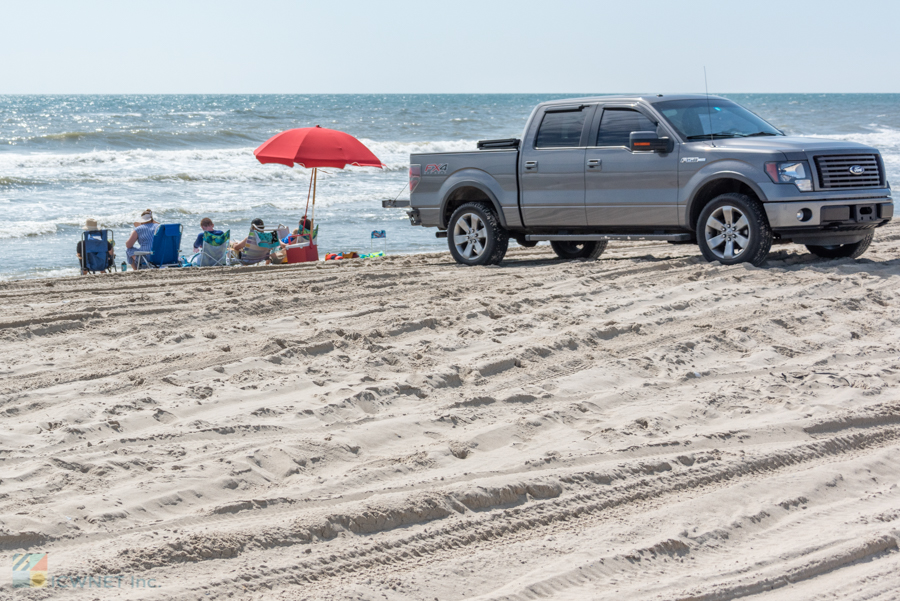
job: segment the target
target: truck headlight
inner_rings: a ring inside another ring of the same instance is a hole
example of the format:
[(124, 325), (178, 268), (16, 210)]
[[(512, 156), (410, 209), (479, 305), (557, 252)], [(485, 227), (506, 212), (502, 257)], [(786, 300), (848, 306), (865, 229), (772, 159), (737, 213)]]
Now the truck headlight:
[(774, 183), (785, 184), (793, 183), (801, 191), (813, 191), (812, 182), (808, 175), (809, 172), (807, 163), (803, 160), (798, 162), (773, 162), (765, 164), (765, 171)]

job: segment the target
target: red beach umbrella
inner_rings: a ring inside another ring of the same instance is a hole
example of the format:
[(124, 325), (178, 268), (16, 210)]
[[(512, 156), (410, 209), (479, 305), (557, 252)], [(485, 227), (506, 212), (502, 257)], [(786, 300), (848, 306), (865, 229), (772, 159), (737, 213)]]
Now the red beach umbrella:
[(255, 150), (254, 154), (261, 163), (278, 163), (292, 167), (295, 163), (308, 168), (330, 167), (343, 169), (346, 165), (367, 166), (383, 168), (383, 164), (370, 150), (354, 137), (346, 133), (317, 126), (312, 128), (303, 128), (287, 130), (272, 137)]
[(254, 154), (261, 164), (276, 163), (292, 167), (294, 163), (313, 170), (310, 186), (314, 213), (317, 169), (321, 167), (343, 168), (348, 165), (384, 168), (383, 163), (364, 145), (358, 140), (345, 132), (324, 128), (317, 126), (310, 128), (301, 128), (287, 130), (272, 137), (255, 150)]

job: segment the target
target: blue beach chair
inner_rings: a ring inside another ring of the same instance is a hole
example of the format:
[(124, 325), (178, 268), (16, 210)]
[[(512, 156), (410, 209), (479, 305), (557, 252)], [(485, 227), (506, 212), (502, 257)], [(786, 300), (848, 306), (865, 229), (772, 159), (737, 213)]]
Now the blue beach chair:
[(181, 224), (160, 224), (154, 235), (151, 250), (147, 251), (137, 251), (133, 253), (137, 268), (141, 268), (142, 263), (148, 268), (176, 267), (181, 265), (179, 257), (181, 237), (183, 229)]
[(114, 238), (112, 230), (93, 230), (82, 232), (81, 257), (80, 261), (82, 273), (87, 272), (94, 273), (106, 271), (109, 272), (113, 270), (115, 265), (115, 257), (108, 252), (111, 244), (114, 245)]

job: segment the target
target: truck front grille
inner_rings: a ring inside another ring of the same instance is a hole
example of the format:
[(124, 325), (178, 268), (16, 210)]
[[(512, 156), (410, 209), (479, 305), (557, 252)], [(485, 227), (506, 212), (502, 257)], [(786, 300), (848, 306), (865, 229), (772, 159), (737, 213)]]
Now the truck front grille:
[[(817, 168), (820, 188), (827, 189), (883, 187), (882, 167), (880, 157), (875, 154), (853, 154), (851, 155), (834, 155), (816, 156), (815, 161)], [(855, 173), (852, 171), (858, 171), (861, 167), (862, 173)]]

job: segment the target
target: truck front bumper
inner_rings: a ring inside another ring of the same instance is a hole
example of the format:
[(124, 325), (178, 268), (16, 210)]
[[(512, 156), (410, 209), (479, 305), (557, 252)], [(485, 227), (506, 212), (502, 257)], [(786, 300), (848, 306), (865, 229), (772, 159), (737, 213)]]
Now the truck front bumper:
[(856, 230), (860, 226), (876, 227), (890, 220), (893, 215), (893, 203), (890, 197), (877, 197), (840, 200), (809, 200), (785, 202), (765, 202), (764, 206), (771, 228), (776, 231), (783, 229), (812, 228), (837, 229), (849, 226)]

